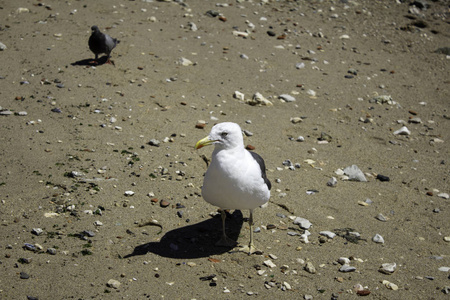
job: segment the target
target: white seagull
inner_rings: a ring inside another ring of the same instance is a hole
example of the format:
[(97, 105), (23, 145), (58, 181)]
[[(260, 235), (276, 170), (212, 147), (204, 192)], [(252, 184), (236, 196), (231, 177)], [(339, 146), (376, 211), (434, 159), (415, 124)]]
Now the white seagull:
[(238, 243), (226, 236), (225, 227), (225, 221), (226, 215), (225, 210), (230, 209), (235, 209), (239, 210), (246, 209), (250, 211), (249, 223), (250, 229), (250, 240), (249, 245), (240, 249), (251, 254), (258, 251), (255, 247), (253, 241), (253, 210), (269, 202), (271, 185), (266, 176), (264, 160), (258, 154), (246, 150), (244, 146), (242, 131), (238, 124), (229, 122), (224, 122), (213, 126), (209, 135), (196, 143), (195, 150), (208, 145), (216, 145), (212, 154), (211, 163), (208, 168), (205, 175), (202, 190), (202, 195), (205, 201), (220, 208), (221, 212), (223, 231), (222, 238), (215, 244), (219, 246), (234, 246)]

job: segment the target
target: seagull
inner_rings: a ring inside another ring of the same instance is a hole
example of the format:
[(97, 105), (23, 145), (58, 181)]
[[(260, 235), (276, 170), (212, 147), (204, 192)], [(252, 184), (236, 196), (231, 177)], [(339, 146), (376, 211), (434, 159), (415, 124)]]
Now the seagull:
[(103, 33), (99, 30), (98, 26), (95, 25), (91, 27), (92, 33), (90, 37), (88, 42), (90, 50), (95, 54), (95, 63), (99, 64), (98, 63), (98, 55), (103, 53), (107, 55), (107, 59), (106, 63), (113, 64), (110, 60), (110, 53), (116, 46), (120, 41), (108, 35)]
[(269, 201), (270, 195), (271, 184), (266, 175), (264, 159), (259, 155), (253, 152), (247, 151), (244, 146), (242, 131), (238, 124), (230, 122), (224, 122), (213, 126), (208, 136), (198, 141), (195, 146), (195, 149), (199, 149), (205, 146), (211, 145), (215, 146), (212, 156), (211, 162), (206, 172), (202, 188), (202, 195), (205, 201), (220, 208), (221, 212), (223, 232), (221, 239), (215, 244), (218, 246), (236, 246), (237, 243), (226, 235), (225, 226), (226, 215), (225, 210), (230, 209), (238, 209), (236, 210), (248, 209), (250, 213), (249, 219), (250, 233), (250, 241), (248, 245), (241, 248), (240, 251), (246, 252), (250, 255), (256, 252), (262, 252), (255, 248), (253, 241), (253, 210), (265, 204)]

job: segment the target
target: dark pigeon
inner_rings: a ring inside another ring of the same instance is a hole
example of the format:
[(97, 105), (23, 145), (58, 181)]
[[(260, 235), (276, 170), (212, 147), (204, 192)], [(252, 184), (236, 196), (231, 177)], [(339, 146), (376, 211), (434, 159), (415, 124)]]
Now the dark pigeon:
[(106, 63), (114, 64), (110, 60), (110, 56), (111, 52), (116, 46), (120, 41), (108, 35), (103, 33), (99, 30), (98, 26), (95, 25), (91, 27), (92, 33), (90, 37), (88, 42), (90, 50), (95, 54), (95, 62), (98, 63), (98, 56), (103, 53), (107, 55), (107, 59)]

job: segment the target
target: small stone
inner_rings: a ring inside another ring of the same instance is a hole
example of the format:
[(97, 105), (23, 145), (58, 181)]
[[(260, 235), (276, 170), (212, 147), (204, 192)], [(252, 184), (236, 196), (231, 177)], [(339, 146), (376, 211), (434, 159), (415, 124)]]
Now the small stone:
[(439, 193), (437, 196), (444, 199), (449, 199), (449, 194), (447, 193)]
[(250, 105), (268, 106), (273, 106), (273, 103), (271, 102), (258, 92), (254, 94), (251, 100), (247, 100), (246, 103)]
[(107, 286), (111, 288), (118, 289), (120, 287), (121, 283), (119, 281), (112, 279), (111, 279), (107, 282)]
[(408, 121), (408, 123), (417, 124), (421, 124), (422, 122), (420, 118), (416, 117), (412, 118), (411, 117)]
[(292, 96), (287, 94), (283, 94), (279, 96), (279, 98), (287, 102), (292, 102), (296, 101), (295, 97)]
[(381, 180), (379, 181), (385, 182), (390, 181), (390, 178), (388, 176), (380, 175), (382, 174), (377, 174), (376, 179)]
[(345, 257), (341, 257), (338, 259), (338, 263), (342, 265), (349, 265), (350, 263), (350, 259)]
[(355, 181), (366, 182), (367, 182), (367, 180), (364, 175), (362, 171), (355, 165), (353, 165), (348, 167), (347, 167), (343, 170), (345, 174), (349, 176), (349, 180)]
[(384, 239), (381, 235), (377, 234), (372, 238), (373, 243), (374, 242), (377, 243), (384, 244)]
[(57, 251), (55, 248), (48, 248), (47, 250), (47, 254), (48, 253), (51, 255), (56, 255)]
[(337, 185), (337, 179), (334, 177), (333, 177), (329, 179), (327, 183), (327, 186), (334, 187)]
[(160, 141), (155, 139), (151, 139), (148, 144), (152, 146), (159, 147), (160, 145)]
[(245, 97), (246, 96), (242, 93), (238, 91), (235, 91), (233, 95), (234, 98), (239, 100), (244, 101)]
[(397, 285), (386, 280), (384, 280), (383, 279), (382, 284), (385, 285), (388, 289), (395, 290), (393, 291), (398, 290), (398, 286)]
[(299, 217), (298, 217), (294, 220), (294, 224), (297, 225), (299, 225), (300, 228), (305, 229), (309, 229), (312, 225), (312, 224), (309, 220)]
[(132, 196), (136, 193), (130, 190), (129, 191), (125, 191), (124, 194), (126, 196)]
[(297, 63), (296, 65), (296, 69), (301, 69), (305, 68), (305, 65), (302, 61), (301, 63)]
[(319, 233), (319, 234), (325, 236), (330, 239), (333, 239), (336, 235), (336, 234), (330, 231), (322, 231), (320, 232)]
[(437, 269), (440, 271), (445, 272), (449, 272), (450, 271), (450, 267), (441, 267)]
[(394, 135), (410, 135), (411, 133), (406, 126), (401, 127), (400, 129), (393, 132)]
[(33, 228), (31, 232), (33, 234), (34, 234), (38, 236), (42, 234), (43, 232), (44, 231), (40, 228)]
[(352, 272), (356, 271), (356, 268), (352, 266), (346, 265), (342, 265), (340, 269), (338, 270), (341, 272), (347, 273), (348, 272)]
[(23, 279), (29, 279), (30, 275), (24, 272), (20, 272), (20, 278)]
[(301, 117), (294, 117), (290, 118), (290, 121), (294, 124), (295, 124), (299, 123), (303, 121)]
[(380, 215), (379, 213), (376, 217), (376, 219), (380, 221), (385, 222), (387, 221), (387, 219), (384, 215), (380, 213)]
[(311, 274), (315, 274), (316, 272), (316, 270), (314, 266), (311, 262), (307, 262), (304, 268), (307, 272)]
[(277, 266), (270, 260), (266, 260), (265, 262), (264, 260), (264, 265), (265, 265), (270, 268), (273, 268)]
[(202, 120), (198, 120), (195, 127), (199, 129), (202, 129), (206, 127), (206, 121)]
[(160, 206), (164, 208), (169, 206), (171, 204), (169, 202), (165, 200), (161, 200), (160, 202)]
[(183, 66), (192, 66), (194, 63), (188, 59), (183, 57), (181, 57), (178, 61), (177, 63)]
[(379, 270), (382, 273), (389, 275), (395, 272), (396, 268), (396, 263), (386, 263), (382, 264)]

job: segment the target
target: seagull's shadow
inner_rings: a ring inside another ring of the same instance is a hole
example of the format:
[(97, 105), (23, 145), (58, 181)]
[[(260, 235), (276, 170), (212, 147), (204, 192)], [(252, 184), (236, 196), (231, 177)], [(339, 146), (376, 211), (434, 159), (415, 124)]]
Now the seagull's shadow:
[[(188, 259), (207, 257), (214, 255), (221, 254), (230, 251), (234, 247), (219, 247), (214, 244), (221, 238), (222, 232), (222, 223), (220, 215), (199, 223), (175, 229), (168, 232), (163, 236), (159, 242), (151, 242), (136, 246), (132, 253), (125, 255), (124, 258), (128, 258), (139, 255), (144, 255), (148, 253), (153, 253), (162, 257)], [(231, 214), (227, 214), (226, 223), (226, 228), (227, 234), (232, 240), (237, 240), (243, 223), (243, 216), (240, 210), (236, 210)]]
[(106, 55), (101, 57), (97, 60), (97, 62), (94, 61), (96, 60), (92, 58), (88, 59), (85, 59), (81, 60), (71, 63), (72, 66), (95, 66), (104, 65), (107, 61), (108, 57)]

